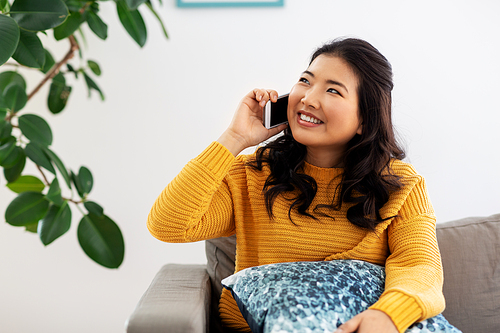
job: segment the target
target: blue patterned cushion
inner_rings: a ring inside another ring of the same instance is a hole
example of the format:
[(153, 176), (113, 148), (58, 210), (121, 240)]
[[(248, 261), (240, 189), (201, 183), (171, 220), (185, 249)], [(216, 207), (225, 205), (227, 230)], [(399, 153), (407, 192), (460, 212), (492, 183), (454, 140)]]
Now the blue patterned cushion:
[[(305, 262), (281, 263), (248, 268), (228, 277), (222, 281), (223, 287), (230, 290), (248, 324), (253, 332), (332, 332), (339, 326), (377, 301), (384, 289), (385, 275), (384, 267), (357, 260), (337, 260), (324, 262)], [(454, 333), (461, 332), (449, 324), (441, 314), (411, 326), (405, 333), (443, 332)]]

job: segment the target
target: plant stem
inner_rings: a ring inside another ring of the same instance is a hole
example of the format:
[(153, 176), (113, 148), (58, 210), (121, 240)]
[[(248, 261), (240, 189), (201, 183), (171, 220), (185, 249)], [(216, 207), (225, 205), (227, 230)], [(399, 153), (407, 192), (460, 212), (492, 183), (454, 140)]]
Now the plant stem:
[(40, 172), (41, 173), (46, 185), (46, 186), (50, 186), (50, 184), (45, 175), (43, 171), (39, 165), (35, 163), (35, 164), (37, 168)]
[(1, 66), (10, 66), (17, 67), (21, 67), (21, 65), (19, 64), (7, 62), (8, 63), (5, 63)]
[(79, 46), (72, 34), (69, 38), (70, 44), (70, 48), (63, 59), (51, 68), (48, 72), (44, 78), (38, 85), (28, 96), (28, 101), (34, 96), (47, 81), (51, 79), (59, 72), (60, 68), (70, 60), (74, 56), (74, 52), (76, 52), (79, 48)]
[(80, 14), (84, 14), (84, 13), (86, 10), (92, 3), (91, 1), (90, 1), (86, 3), (79, 11)]
[[(73, 203), (79, 207), (78, 205), (82, 203), (84, 202), (82, 200), (78, 201), (72, 200), (74, 199), (67, 198), (63, 198), (63, 200), (66, 200)], [(85, 215), (84, 213), (83, 215)]]
[[(46, 185), (46, 186), (50, 186), (50, 184), (43, 171), (39, 165), (35, 163), (35, 164), (37, 168), (40, 172), (41, 173), (43, 178)], [(65, 200), (73, 203), (78, 206), (79, 204), (83, 203), (83, 200), (77, 201), (74, 200), (70, 198), (64, 198), (63, 196), (63, 200)], [(83, 215), (85, 215), (84, 213)]]
[(79, 205), (75, 205), (77, 206), (77, 208), (83, 216), (86, 216), (85, 212), (83, 211)]

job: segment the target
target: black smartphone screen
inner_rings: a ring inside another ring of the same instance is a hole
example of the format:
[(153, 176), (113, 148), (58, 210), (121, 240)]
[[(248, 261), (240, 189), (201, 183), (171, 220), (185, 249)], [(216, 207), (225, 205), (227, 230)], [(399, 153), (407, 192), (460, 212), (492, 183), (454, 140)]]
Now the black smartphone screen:
[(288, 95), (287, 95), (278, 99), (276, 103), (271, 103), (271, 112), (270, 123), (271, 127), (273, 127), (283, 123), (287, 123), (287, 113), (288, 99)]

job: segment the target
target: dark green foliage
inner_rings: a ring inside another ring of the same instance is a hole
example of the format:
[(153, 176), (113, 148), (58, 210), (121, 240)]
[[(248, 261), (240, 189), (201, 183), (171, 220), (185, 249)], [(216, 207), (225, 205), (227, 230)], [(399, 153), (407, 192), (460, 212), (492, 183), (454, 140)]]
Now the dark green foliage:
[[(123, 261), (125, 248), (122, 234), (117, 224), (104, 214), (104, 209), (98, 204), (87, 199), (95, 181), (90, 170), (82, 166), (76, 174), (69, 170), (51, 147), (54, 137), (48, 122), (37, 114), (20, 114), (30, 99), (46, 81), (50, 83), (47, 104), (51, 114), (60, 114), (68, 105), (72, 88), (66, 84), (65, 75), (70, 74), (85, 82), (90, 96), (92, 90), (97, 92), (103, 101), (105, 96), (94, 78), (103, 74), (100, 65), (94, 60), (87, 60), (84, 67), (79, 68), (69, 63), (76, 51), (83, 58), (75, 33), (81, 33), (81, 26), (86, 23), (94, 34), (104, 41), (108, 35), (108, 27), (99, 14), (99, 4), (107, 2), (94, 0), (0, 0), (0, 66), (6, 63), (37, 69), (47, 76), (28, 95), (26, 80), (17, 70), (0, 71), (0, 163), (8, 188), (18, 194), (5, 210), (5, 221), (13, 226), (24, 227), (28, 232), (37, 233), (44, 246), (50, 244), (70, 229), (72, 216), (70, 205), (83, 206), (87, 212), (81, 219), (77, 229), (78, 240), (84, 252), (97, 263), (107, 268), (118, 268)], [(149, 0), (114, 0), (121, 24), (134, 41), (141, 47), (145, 45), (147, 38), (146, 26), (139, 9), (143, 7), (149, 9), (159, 21), (166, 37), (168, 37), (162, 21)], [(71, 47), (66, 56), (53, 56), (42, 44), (38, 34), (52, 36), (57, 40), (69, 39)], [(40, 171), (42, 178), (23, 174), (27, 159), (33, 162)], [(78, 201), (72, 198), (73, 190), (78, 195)], [(69, 199), (64, 191), (71, 193)]]

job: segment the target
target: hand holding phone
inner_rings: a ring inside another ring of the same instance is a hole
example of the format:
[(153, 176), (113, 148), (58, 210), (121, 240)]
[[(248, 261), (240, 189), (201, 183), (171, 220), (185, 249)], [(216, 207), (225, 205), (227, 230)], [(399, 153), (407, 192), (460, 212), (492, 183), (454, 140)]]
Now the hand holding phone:
[[(270, 129), (264, 127), (263, 110), (269, 100), (278, 100), (278, 93), (273, 90), (256, 88), (250, 92), (241, 100), (230, 124), (217, 141), (227, 148), (236, 157), (240, 152), (249, 147), (257, 145), (282, 131), (287, 125), (276, 126)], [(286, 122), (286, 113), (287, 105), (282, 107), (284, 118), (282, 121)], [(275, 126), (279, 122), (274, 122)], [(271, 117), (268, 121), (271, 122)]]
[(288, 94), (278, 96), (277, 102), (268, 101), (264, 108), (263, 115), (263, 125), (268, 129), (276, 127), (280, 125), (288, 122), (287, 116), (288, 98)]

